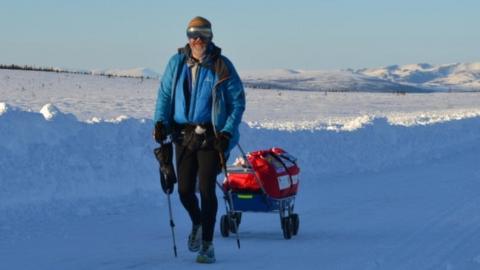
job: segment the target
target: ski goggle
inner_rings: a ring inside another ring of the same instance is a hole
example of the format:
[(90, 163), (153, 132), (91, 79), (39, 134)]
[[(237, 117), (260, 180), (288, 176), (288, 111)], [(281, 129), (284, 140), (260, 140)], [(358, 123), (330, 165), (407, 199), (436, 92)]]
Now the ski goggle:
[(200, 27), (191, 27), (189, 28), (188, 28), (186, 33), (188, 38), (190, 39), (194, 39), (199, 38), (206, 41), (211, 39), (213, 35), (211, 30), (210, 28)]

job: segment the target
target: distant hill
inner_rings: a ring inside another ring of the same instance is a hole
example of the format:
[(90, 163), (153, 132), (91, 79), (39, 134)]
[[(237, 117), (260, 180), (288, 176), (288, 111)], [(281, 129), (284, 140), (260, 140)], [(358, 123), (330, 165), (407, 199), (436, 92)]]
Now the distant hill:
[(437, 90), (468, 91), (480, 91), (480, 62), (476, 63), (460, 63), (440, 65), (435, 66), (428, 64), (416, 64), (399, 66), (395, 65), (382, 68), (372, 69), (365, 69), (357, 70), (355, 73), (385, 80), (396, 83)]
[[(281, 69), (239, 72), (245, 86), (250, 88), (298, 90), (305, 91), (318, 91), (341, 92), (349, 91), (366, 92), (391, 92), (408, 93), (449, 92), (465, 92), (480, 91), (480, 62), (476, 63), (460, 63), (440, 65), (432, 65), (424, 63), (405, 65), (394, 65), (378, 68), (367, 68), (355, 70), (351, 69), (341, 70), (303, 70)], [(76, 70), (61, 68), (42, 68), (29, 66), (7, 65), (0, 65), (0, 69), (15, 69), (72, 73), (92, 75), (154, 79), (158, 79), (162, 76), (151, 68), (117, 69), (91, 70)]]
[(275, 70), (251, 71), (242, 73), (242, 78), (246, 86), (254, 88), (289, 89), (311, 91), (356, 91), (379, 92), (425, 92), (450, 91), (457, 92), (480, 91), (480, 63), (457, 63), (435, 66), (428, 64), (394, 65), (381, 68), (377, 68), (353, 70), (352, 69), (331, 71), (313, 71), (282, 69)]
[(246, 87), (268, 89), (287, 89), (307, 91), (317, 91), (340, 92), (352, 91), (367, 92), (432, 92), (432, 90), (426, 88), (398, 83), (375, 77), (356, 73), (350, 70), (328, 71), (313, 71), (291, 70), (274, 70), (270, 71), (248, 72), (242, 74), (242, 79)]

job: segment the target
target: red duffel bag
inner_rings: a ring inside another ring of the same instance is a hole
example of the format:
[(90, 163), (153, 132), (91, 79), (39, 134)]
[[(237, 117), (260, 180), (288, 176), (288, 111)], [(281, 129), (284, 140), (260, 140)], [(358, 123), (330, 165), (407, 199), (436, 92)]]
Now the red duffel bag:
[(298, 189), (299, 181), (298, 177), (300, 169), (296, 163), (296, 159), (281, 148), (273, 148), (266, 150), (262, 150), (249, 153), (247, 156), (249, 162), (244, 165), (248, 166), (251, 165), (252, 169), (240, 168), (229, 170), (229, 176), (224, 183), (224, 187), (228, 189), (232, 189), (236, 191), (245, 191), (256, 192), (260, 191), (262, 186), (266, 193), (270, 196), (276, 198), (288, 197), (296, 194)]

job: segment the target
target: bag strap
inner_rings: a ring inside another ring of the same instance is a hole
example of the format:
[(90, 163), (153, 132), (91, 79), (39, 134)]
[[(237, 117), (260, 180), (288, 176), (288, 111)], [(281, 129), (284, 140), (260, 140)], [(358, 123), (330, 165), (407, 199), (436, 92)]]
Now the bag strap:
[(296, 160), (297, 160), (296, 158), (288, 154), (287, 155), (281, 154), (280, 155), (281, 157), (289, 161), (295, 165), (296, 167), (297, 165)]
[(287, 173), (289, 177), (291, 187), (292, 185), (293, 187), (293, 179), (291, 174), (286, 165), (277, 154), (272, 151), (270, 151), (270, 153), (275, 159), (281, 163), (281, 164), (285, 169), (285, 170)]

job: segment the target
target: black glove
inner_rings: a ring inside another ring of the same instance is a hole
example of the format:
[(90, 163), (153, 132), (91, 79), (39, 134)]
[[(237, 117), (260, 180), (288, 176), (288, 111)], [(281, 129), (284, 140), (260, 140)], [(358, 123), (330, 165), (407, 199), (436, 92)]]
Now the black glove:
[(162, 144), (162, 146), (154, 149), (155, 156), (158, 161), (160, 166), (159, 171), (160, 169), (160, 179), (162, 190), (167, 194), (172, 194), (174, 187), (174, 185), (177, 181), (173, 164), (173, 147), (171, 142), (167, 144)]
[(167, 135), (166, 127), (162, 124), (162, 122), (157, 121), (155, 125), (153, 135), (156, 142), (159, 143), (163, 142), (166, 139)]
[(224, 153), (228, 148), (231, 137), (231, 134), (227, 132), (223, 131), (216, 136), (213, 145), (214, 149), (218, 151), (219, 152)]

